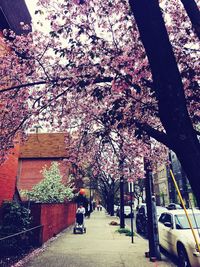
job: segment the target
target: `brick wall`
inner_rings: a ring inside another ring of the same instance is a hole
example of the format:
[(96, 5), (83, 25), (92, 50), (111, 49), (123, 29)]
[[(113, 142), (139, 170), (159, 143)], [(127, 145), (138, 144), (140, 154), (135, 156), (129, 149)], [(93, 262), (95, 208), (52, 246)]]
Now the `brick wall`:
[(19, 147), (19, 145), (16, 145), (15, 148), (11, 149), (7, 159), (4, 163), (0, 165), (0, 205), (1, 205), (3, 200), (12, 200), (14, 195), (15, 190), (17, 173), (18, 167)]
[(43, 226), (42, 236), (41, 239), (41, 243), (47, 242), (46, 241), (71, 225), (75, 222), (76, 207), (76, 203), (66, 203), (64, 204), (32, 204), (31, 207), (31, 212), (33, 217), (34, 225), (34, 226), (41, 225)]
[(70, 168), (69, 163), (66, 162), (61, 160), (55, 159), (46, 159), (41, 158), (37, 159), (20, 159), (19, 161), (18, 178), (17, 185), (18, 189), (24, 189), (31, 190), (33, 186), (40, 182), (43, 178), (41, 171), (44, 166), (50, 167), (52, 161), (55, 161), (60, 163), (60, 169), (61, 173), (63, 176), (63, 181), (64, 183), (67, 179), (69, 174), (69, 170)]

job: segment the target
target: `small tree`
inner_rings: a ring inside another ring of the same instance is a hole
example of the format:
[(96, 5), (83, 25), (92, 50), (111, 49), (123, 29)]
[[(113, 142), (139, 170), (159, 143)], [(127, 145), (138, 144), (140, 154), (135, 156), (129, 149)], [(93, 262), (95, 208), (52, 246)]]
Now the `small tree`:
[(65, 200), (69, 200), (72, 199), (73, 195), (73, 190), (70, 185), (66, 186), (62, 183), (62, 176), (59, 169), (59, 164), (56, 162), (53, 162), (48, 170), (47, 167), (44, 167), (42, 171), (44, 179), (39, 183), (33, 187), (31, 191), (21, 191), (22, 194), (27, 197), (31, 200), (36, 202), (53, 203), (61, 203), (65, 201)]

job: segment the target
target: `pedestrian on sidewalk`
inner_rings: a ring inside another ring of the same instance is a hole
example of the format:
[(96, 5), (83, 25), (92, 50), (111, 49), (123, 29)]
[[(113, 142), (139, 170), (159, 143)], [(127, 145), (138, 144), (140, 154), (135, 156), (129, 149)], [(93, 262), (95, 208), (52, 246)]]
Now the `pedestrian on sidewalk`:
[(81, 214), (85, 215), (85, 209), (82, 204), (80, 204), (76, 212), (77, 213), (83, 213)]

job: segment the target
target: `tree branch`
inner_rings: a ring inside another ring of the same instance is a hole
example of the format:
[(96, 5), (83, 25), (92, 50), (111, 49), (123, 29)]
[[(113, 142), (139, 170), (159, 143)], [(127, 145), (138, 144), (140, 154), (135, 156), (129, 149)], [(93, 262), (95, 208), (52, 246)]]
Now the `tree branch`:
[(157, 130), (150, 126), (151, 125), (146, 124), (142, 124), (138, 122), (136, 124), (139, 129), (144, 132), (149, 136), (153, 138), (159, 142), (163, 144), (168, 147), (168, 148), (173, 149), (173, 145), (170, 141), (167, 135), (167, 134), (162, 131)]
[(182, 3), (186, 11), (188, 16), (189, 16), (191, 22), (194, 29), (194, 31), (197, 35), (197, 36), (200, 40), (200, 14), (199, 9), (195, 1), (193, 0), (181, 0)]
[[(28, 87), (31, 87), (36, 85), (40, 85), (49, 84), (49, 83), (54, 84), (58, 82), (59, 81), (63, 82), (69, 79), (68, 77), (63, 77), (65, 78), (59, 78), (48, 80), (39, 81), (35, 82), (32, 82), (24, 84), (17, 85), (1, 89), (0, 88), (0, 93), (1, 93), (14, 90), (16, 89), (20, 89)], [(111, 77), (98, 77), (93, 81), (94, 85), (96, 83), (103, 83), (110, 82), (114, 79)], [(85, 81), (83, 80), (78, 83), (77, 85), (83, 87), (84, 87), (90, 84), (92, 78), (90, 77)]]

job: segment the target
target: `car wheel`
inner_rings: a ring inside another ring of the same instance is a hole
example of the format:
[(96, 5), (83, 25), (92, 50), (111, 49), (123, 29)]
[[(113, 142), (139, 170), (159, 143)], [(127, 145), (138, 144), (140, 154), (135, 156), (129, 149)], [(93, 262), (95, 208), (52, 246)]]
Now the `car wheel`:
[(178, 253), (179, 259), (178, 259), (179, 261), (178, 266), (181, 267), (191, 267), (188, 257), (187, 253), (184, 247), (184, 245), (183, 247), (182, 245), (178, 247)]

